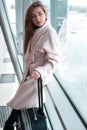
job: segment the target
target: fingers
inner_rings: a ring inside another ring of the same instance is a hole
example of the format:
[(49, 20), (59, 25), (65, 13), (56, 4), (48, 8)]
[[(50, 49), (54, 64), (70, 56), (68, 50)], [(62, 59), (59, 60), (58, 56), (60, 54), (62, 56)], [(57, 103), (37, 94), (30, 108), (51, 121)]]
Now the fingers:
[(40, 76), (41, 76), (39, 72), (35, 70), (36, 71), (33, 71), (30, 75), (31, 78), (35, 78), (36, 79), (40, 78)]

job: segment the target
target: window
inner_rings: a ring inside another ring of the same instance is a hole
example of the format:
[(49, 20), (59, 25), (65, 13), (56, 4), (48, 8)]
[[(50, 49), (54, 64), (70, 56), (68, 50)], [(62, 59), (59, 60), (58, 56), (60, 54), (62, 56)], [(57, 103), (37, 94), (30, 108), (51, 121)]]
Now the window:
[(86, 37), (87, 31), (87, 1), (85, 0), (68, 0), (68, 4), (67, 21), (67, 31), (66, 29), (67, 34), (66, 38), (66, 42), (63, 42), (60, 50), (59, 68), (59, 73), (61, 81), (68, 94), (69, 94), (76, 107), (81, 114), (84, 119), (87, 122), (87, 85), (87, 48), (87, 35)]

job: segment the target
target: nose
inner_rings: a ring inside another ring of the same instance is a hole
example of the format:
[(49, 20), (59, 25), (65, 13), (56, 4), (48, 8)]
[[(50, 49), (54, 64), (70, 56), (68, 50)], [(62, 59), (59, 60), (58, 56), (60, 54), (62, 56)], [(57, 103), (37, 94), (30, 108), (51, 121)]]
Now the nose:
[(37, 14), (36, 19), (38, 21), (40, 21), (40, 18)]

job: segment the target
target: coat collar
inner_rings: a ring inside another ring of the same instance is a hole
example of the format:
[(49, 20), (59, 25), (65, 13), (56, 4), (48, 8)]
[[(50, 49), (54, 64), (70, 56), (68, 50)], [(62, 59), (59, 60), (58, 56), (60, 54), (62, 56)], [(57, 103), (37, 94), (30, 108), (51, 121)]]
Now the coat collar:
[[(26, 60), (28, 59), (29, 61), (29, 57), (32, 57), (29, 55), (33, 55), (36, 47), (38, 44), (40, 40), (43, 36), (46, 31), (49, 27), (50, 26), (50, 22), (47, 20), (43, 26), (35, 30), (34, 34), (32, 38), (29, 42), (26, 54), (25, 56)], [(29, 53), (29, 50), (31, 46), (31, 53)]]

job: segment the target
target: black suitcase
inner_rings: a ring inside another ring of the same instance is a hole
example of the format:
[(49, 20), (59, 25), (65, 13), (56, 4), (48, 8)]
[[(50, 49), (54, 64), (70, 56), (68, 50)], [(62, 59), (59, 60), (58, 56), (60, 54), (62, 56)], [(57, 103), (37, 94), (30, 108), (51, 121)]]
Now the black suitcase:
[(16, 130), (47, 130), (47, 125), (46, 118), (45, 114), (43, 110), (43, 94), (42, 81), (40, 77), (38, 80), (38, 94), (39, 108), (33, 108), (21, 110), (20, 115), (19, 114), (18, 119), (16, 123)]

